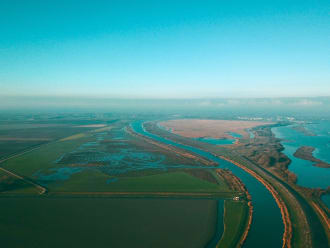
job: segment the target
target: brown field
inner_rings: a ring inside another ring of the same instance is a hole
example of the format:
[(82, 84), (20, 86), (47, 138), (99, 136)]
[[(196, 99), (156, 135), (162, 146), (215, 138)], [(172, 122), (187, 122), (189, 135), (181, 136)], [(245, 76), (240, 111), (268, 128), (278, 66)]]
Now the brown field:
[(180, 119), (176, 120), (172, 120), (164, 122), (160, 122), (159, 124), (169, 129), (174, 133), (186, 137), (194, 138), (203, 137), (210, 137), (219, 139), (228, 138), (233, 138), (226, 132), (232, 132), (237, 133), (243, 135), (244, 138), (248, 137), (248, 133), (246, 130), (254, 127), (267, 124), (272, 124), (268, 122), (250, 121), (222, 120), (214, 120), (192, 119)]

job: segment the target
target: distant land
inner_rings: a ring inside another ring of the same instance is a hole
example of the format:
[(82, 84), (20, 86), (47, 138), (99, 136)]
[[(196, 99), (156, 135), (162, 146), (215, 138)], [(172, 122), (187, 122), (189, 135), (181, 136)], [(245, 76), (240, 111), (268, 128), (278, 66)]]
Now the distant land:
[(174, 113), (178, 114), (190, 112), (195, 118), (206, 116), (212, 114), (212, 119), (215, 113), (222, 113), (222, 118), (226, 118), (224, 113), (232, 115), (232, 113), (243, 116), (247, 114), (260, 117), (260, 115), (271, 117), (278, 114), (293, 115), (304, 113), (309, 115), (318, 116), (323, 118), (330, 115), (330, 97), (307, 97), (249, 98), (228, 98), (224, 97), (212, 98), (134, 98), (107, 96), (82, 96), (78, 95), (62, 96), (18, 96), (0, 95), (0, 112), (24, 112), (24, 113), (37, 111), (48, 113), (60, 112), (65, 113), (93, 111), (102, 112), (122, 112), (124, 111), (155, 112), (159, 113), (159, 109), (162, 109), (162, 113)]

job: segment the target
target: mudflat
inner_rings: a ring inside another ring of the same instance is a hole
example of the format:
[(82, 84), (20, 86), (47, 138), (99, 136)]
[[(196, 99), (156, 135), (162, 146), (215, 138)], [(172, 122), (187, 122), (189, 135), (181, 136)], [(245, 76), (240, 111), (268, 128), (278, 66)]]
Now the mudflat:
[(244, 137), (248, 137), (248, 133), (245, 129), (250, 129), (254, 127), (268, 124), (272, 124), (268, 122), (252, 121), (228, 120), (217, 120), (195, 119), (176, 119), (158, 123), (162, 126), (170, 130), (174, 133), (182, 136), (191, 138), (208, 137), (219, 139), (232, 138), (231, 133), (236, 133), (241, 135)]

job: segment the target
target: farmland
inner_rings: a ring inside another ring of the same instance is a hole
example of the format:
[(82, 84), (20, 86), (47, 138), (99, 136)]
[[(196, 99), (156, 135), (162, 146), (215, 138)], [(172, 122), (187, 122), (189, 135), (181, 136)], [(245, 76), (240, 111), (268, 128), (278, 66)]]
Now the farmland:
[(1, 211), (0, 240), (2, 247), (32, 247), (36, 248), (51, 247), (133, 247), (137, 246), (144, 247), (181, 247), (184, 243), (190, 247), (202, 247), (212, 236), (215, 230), (215, 222), (217, 214), (216, 207), (216, 201), (212, 200), (134, 199), (90, 198), (20, 198), (0, 198)]
[[(65, 243), (89, 248), (97, 237), (97, 247), (111, 246), (120, 247), (134, 246), (138, 244), (144, 247), (181, 247), (182, 242), (190, 247), (201, 247), (210, 242), (217, 242), (223, 231), (223, 202), (221, 198), (231, 198), (239, 192), (233, 191), (230, 186), (223, 178), (218, 177), (206, 160), (200, 159), (194, 160), (195, 156), (182, 151), (155, 145), (138, 136), (133, 135), (125, 130), (129, 122), (123, 120), (109, 125), (84, 123), (83, 127), (72, 123), (67, 123), (63, 126), (46, 124), (25, 125), (25, 132), (20, 125), (13, 125), (13, 130), (3, 126), (2, 141), (8, 144), (14, 140), (28, 142), (25, 148), (15, 147), (1, 164), (0, 179), (1, 191), (0, 196), (1, 210), (5, 218), (0, 227), (3, 234), (0, 240), (7, 247), (15, 247), (23, 244), (27, 247), (43, 247), (48, 240), (61, 234), (61, 240), (52, 244), (54, 248)], [(86, 233), (86, 240), (77, 240), (80, 233)], [(105, 232), (110, 232), (111, 241), (109, 241)], [(47, 223), (53, 223), (46, 228), (40, 228)], [(228, 225), (227, 231), (235, 227)], [(69, 223), (62, 230), (63, 223)], [(142, 222), (146, 228), (139, 228)], [(77, 212), (81, 205), (85, 207)], [(19, 206), (25, 206), (23, 212)], [(166, 243), (163, 236), (166, 232)], [(37, 141), (38, 145), (31, 145)], [(227, 211), (231, 216), (233, 212)], [(24, 219), (24, 223), (19, 220)]]

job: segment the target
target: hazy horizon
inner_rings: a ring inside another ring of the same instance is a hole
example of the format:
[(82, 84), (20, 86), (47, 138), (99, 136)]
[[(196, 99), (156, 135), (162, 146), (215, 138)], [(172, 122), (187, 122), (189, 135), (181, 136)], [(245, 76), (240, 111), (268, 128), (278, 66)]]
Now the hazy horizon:
[(124, 111), (137, 112), (169, 113), (173, 114), (178, 113), (205, 113), (206, 115), (210, 113), (231, 113), (242, 114), (249, 113), (249, 115), (268, 115), (299, 114), (318, 115), (326, 118), (330, 118), (330, 97), (296, 97), (266, 98), (208, 98), (174, 99), (135, 99), (90, 97), (56, 97), (42, 96), (36, 97), (9, 96), (0, 98), (0, 112), (33, 112), (37, 111), (46, 112), (116, 112)]

